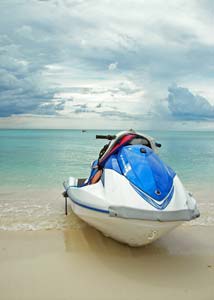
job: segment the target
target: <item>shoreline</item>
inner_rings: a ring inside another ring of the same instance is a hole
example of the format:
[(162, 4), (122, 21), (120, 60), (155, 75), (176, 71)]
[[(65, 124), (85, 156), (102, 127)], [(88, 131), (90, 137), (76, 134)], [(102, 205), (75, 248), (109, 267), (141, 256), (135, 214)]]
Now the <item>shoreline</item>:
[[(11, 190), (0, 187), (0, 230), (18, 231), (23, 230), (49, 230), (59, 229), (66, 230), (71, 228), (81, 227), (83, 223), (79, 218), (75, 216), (71, 209), (69, 201), (68, 202), (68, 214), (66, 217), (65, 214), (64, 199), (62, 195), (63, 188), (41, 189), (25, 188), (27, 189), (22, 188)], [(184, 224), (189, 227), (201, 225), (204, 226), (214, 226), (214, 206), (211, 188), (207, 189), (199, 189), (194, 193), (201, 216), (195, 220)]]
[(213, 279), (214, 275), (214, 251), (213, 226), (181, 226), (157, 241), (144, 247), (132, 248), (105, 237), (92, 227), (86, 225), (80, 228), (60, 230), (16, 231), (0, 231), (1, 246), (0, 251), (0, 282), (1, 298), (5, 300), (26, 299), (46, 300), (83, 299), (116, 299), (157, 299), (161, 296), (165, 299), (179, 299), (212, 300), (214, 293)]

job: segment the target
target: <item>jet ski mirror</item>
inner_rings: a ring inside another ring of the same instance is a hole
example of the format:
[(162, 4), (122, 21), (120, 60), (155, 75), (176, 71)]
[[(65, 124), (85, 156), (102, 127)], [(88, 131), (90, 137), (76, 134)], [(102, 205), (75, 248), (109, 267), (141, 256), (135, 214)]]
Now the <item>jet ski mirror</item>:
[(155, 141), (155, 146), (159, 148), (161, 148), (162, 145), (160, 143), (156, 142)]
[(112, 140), (116, 138), (116, 135), (96, 135), (96, 139), (103, 139)]

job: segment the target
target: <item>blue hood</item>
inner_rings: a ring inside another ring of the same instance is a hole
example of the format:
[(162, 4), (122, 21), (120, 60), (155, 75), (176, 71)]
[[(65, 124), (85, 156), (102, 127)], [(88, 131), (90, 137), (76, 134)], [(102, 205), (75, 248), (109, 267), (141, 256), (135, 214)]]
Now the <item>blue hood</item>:
[[(152, 198), (158, 202), (160, 202), (168, 196), (171, 200), (172, 194), (170, 197), (168, 193), (173, 194), (173, 180), (175, 173), (173, 170), (163, 163), (159, 156), (154, 153), (153, 150), (145, 146), (139, 145), (132, 145), (130, 146), (125, 146), (118, 152), (117, 159), (122, 174), (126, 177), (136, 190), (139, 194), (144, 193), (144, 196), (148, 196)], [(163, 208), (161, 204), (157, 205), (158, 208)]]

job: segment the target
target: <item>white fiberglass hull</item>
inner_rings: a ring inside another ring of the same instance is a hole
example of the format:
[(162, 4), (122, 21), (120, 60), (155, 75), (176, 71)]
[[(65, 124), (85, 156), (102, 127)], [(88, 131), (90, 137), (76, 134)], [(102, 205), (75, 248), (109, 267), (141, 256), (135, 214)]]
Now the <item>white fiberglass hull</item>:
[(114, 218), (104, 213), (93, 211), (75, 204), (75, 203), (71, 201), (71, 206), (74, 213), (83, 220), (90, 225), (102, 232), (105, 236), (110, 237), (116, 240), (127, 244), (131, 246), (140, 246), (148, 244), (156, 240), (183, 223), (183, 221), (169, 222), (152, 221), (118, 218)]
[(165, 209), (159, 210), (153, 207), (138, 194), (127, 181), (124, 177), (111, 170), (104, 170), (105, 181), (104, 185), (101, 180), (97, 183), (80, 187), (77, 186), (77, 179), (71, 177), (64, 184), (67, 196), (70, 197), (72, 209), (76, 215), (86, 222), (100, 231), (105, 235), (124, 243), (134, 246), (141, 246), (152, 242), (161, 237), (185, 221), (189, 221), (199, 216), (194, 198), (187, 193), (183, 187), (177, 176), (174, 180), (174, 192), (170, 203)]

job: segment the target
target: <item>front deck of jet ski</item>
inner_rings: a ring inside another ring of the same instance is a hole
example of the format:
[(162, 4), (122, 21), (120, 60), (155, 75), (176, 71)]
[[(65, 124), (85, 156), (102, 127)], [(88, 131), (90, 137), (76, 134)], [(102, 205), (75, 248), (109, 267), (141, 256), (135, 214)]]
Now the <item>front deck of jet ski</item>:
[[(126, 219), (145, 220), (149, 221), (168, 222), (182, 221), (183, 222), (192, 220), (200, 216), (199, 210), (195, 207), (184, 209), (174, 210), (176, 211), (155, 210), (141, 209), (127, 206), (109, 205), (104, 208), (96, 207), (93, 203), (89, 204), (79, 200), (74, 197), (74, 192), (76, 188), (81, 189), (83, 188), (88, 190), (89, 195), (90, 193), (90, 185), (86, 186), (81, 186), (82, 182), (86, 179), (78, 179), (71, 177), (71, 181), (69, 186), (69, 182), (64, 182), (64, 186), (66, 193), (63, 197), (69, 197), (72, 203), (85, 209), (107, 214), (110, 217)], [(71, 185), (71, 182), (75, 183), (75, 185)], [(190, 194), (187, 196), (192, 197)]]

